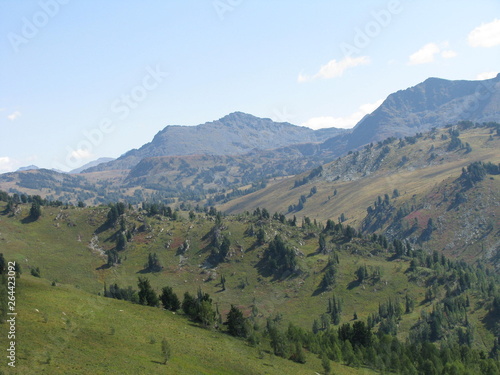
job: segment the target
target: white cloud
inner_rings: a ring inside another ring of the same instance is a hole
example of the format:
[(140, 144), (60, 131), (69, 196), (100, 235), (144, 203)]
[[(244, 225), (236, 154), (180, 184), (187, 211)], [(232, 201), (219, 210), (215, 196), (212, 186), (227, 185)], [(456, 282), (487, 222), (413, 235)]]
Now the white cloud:
[(413, 54), (409, 58), (409, 65), (413, 65), (429, 63), (434, 61), (435, 55), (439, 53), (440, 49), (438, 45), (434, 43), (428, 43), (419, 50)]
[(93, 157), (93, 155), (89, 150), (85, 149), (76, 149), (78, 150), (73, 150), (71, 153), (71, 157), (72, 157), (79, 160), (84, 159), (88, 159)]
[(449, 41), (445, 41), (439, 44), (433, 43), (429, 43), (425, 45), (420, 49), (416, 52), (410, 55), (408, 63), (410, 65), (414, 65), (430, 63), (435, 61), (436, 56), (440, 54), (442, 58), (448, 59), (453, 58), (457, 56), (457, 52), (453, 50), (449, 49)]
[(494, 78), (497, 76), (498, 72), (485, 72), (481, 73), (476, 76), (476, 80), (484, 80)]
[(470, 46), (475, 47), (484, 47), (488, 48), (500, 45), (500, 20), (496, 19), (489, 23), (484, 23), (477, 27), (469, 33), (468, 38), (468, 42)]
[(301, 124), (301, 126), (305, 126), (315, 130), (318, 129), (336, 127), (342, 127), (336, 122), (336, 118), (335, 118), (331, 116), (319, 116), (321, 117), (316, 117), (312, 118)]
[(445, 50), (441, 52), (441, 56), (446, 59), (453, 58), (457, 56), (457, 53), (455, 51), (451, 50)]
[(379, 100), (374, 103), (369, 103), (361, 105), (356, 112), (344, 117), (325, 116), (311, 118), (300, 125), (305, 126), (315, 129), (327, 128), (331, 127), (342, 128), (348, 129), (353, 127), (366, 115), (372, 112), (382, 104), (383, 100)]
[(12, 121), (13, 121), (20, 117), (21, 116), (21, 112), (17, 111), (14, 112), (7, 116), (8, 119)]
[(326, 64), (322, 66), (319, 71), (315, 75), (311, 76), (299, 74), (297, 81), (301, 83), (311, 81), (317, 79), (329, 79), (337, 77), (342, 76), (344, 72), (348, 69), (358, 66), (362, 65), (366, 65), (370, 63), (370, 59), (366, 56), (362, 56), (355, 58), (348, 56), (342, 60), (338, 61), (334, 59), (330, 61)]
[(13, 170), (13, 162), (11, 158), (7, 157), (0, 157), (0, 173), (8, 172)]

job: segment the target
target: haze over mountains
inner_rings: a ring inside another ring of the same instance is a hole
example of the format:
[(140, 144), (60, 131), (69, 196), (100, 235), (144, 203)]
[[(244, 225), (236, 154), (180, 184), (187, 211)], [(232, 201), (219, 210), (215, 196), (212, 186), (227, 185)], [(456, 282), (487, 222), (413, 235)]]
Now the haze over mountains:
[(299, 143), (319, 143), (338, 134), (345, 132), (345, 130), (335, 128), (315, 130), (305, 127), (301, 127), (284, 122), (275, 122), (270, 119), (260, 118), (240, 112), (234, 112), (218, 120), (195, 126), (187, 126), (169, 125), (159, 132), (152, 141), (137, 149), (130, 150), (113, 162), (86, 170), (85, 172), (114, 169), (129, 169), (138, 164), (140, 160), (149, 157), (183, 155), (237, 155), (247, 153), (256, 150), (272, 149)]
[(115, 161), (85, 170), (85, 172), (115, 169), (129, 169), (138, 164), (140, 160), (148, 157), (182, 155), (237, 155), (256, 150), (276, 149), (281, 147), (305, 143), (320, 144), (314, 152), (328, 150), (337, 156), (368, 143), (381, 140), (391, 136), (397, 138), (411, 135), (462, 120), (468, 120), (480, 122), (500, 120), (500, 74), (494, 78), (482, 81), (450, 80), (431, 78), (413, 87), (392, 94), (372, 113), (366, 116), (350, 131), (334, 128), (315, 130), (286, 123), (279, 123), (240, 112), (230, 114), (218, 120), (195, 126), (168, 126), (158, 133), (151, 142), (137, 149), (130, 150)]
[(195, 126), (170, 125), (161, 130), (150, 142), (137, 149), (130, 150), (115, 160), (100, 159), (72, 171), (78, 178), (65, 177), (56, 172), (43, 169), (11, 173), (0, 175), (0, 189), (21, 194), (25, 188), (40, 188), (43, 195), (49, 194), (53, 199), (85, 200), (89, 203), (99, 203), (91, 200), (93, 195), (101, 203), (113, 199), (146, 199), (152, 194), (160, 193), (178, 197), (187, 195), (205, 200), (207, 192), (215, 192), (238, 188), (252, 183), (253, 188), (272, 178), (298, 174), (334, 160), (338, 157), (367, 144), (388, 138), (410, 136), (462, 120), (479, 122), (500, 121), (500, 74), (494, 78), (480, 81), (450, 80), (431, 78), (415, 86), (393, 93), (372, 113), (366, 116), (351, 130), (333, 128), (314, 130), (284, 122), (280, 123), (240, 112), (234, 112), (218, 120)]
[(479, 122), (497, 121), (500, 116), (500, 74), (494, 78), (482, 81), (467, 81), (463, 80), (453, 81), (436, 78), (430, 78), (415, 86), (389, 95), (379, 108), (359, 122), (354, 129), (346, 147), (352, 149), (367, 143), (384, 139), (391, 136), (398, 138), (429, 130), (433, 127), (437, 127), (463, 120), (469, 120)]

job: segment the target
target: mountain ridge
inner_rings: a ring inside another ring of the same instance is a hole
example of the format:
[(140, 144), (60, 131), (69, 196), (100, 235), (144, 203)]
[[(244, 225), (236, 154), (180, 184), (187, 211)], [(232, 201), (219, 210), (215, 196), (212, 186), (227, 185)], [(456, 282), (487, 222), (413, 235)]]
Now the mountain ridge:
[[(498, 121), (500, 117), (500, 73), (494, 78), (478, 81), (456, 80), (449, 80), (432, 77), (412, 87), (390, 94), (378, 108), (364, 118), (354, 127), (352, 132), (348, 137), (347, 148), (352, 149), (374, 141), (378, 141), (391, 136), (398, 137), (410, 136), (423, 131), (427, 131), (434, 127), (439, 127), (460, 121)], [(486, 107), (492, 102), (493, 110)]]
[(315, 130), (302, 126), (293, 125), (287, 122), (275, 122), (268, 118), (261, 118), (241, 112), (234, 112), (217, 120), (194, 126), (168, 125), (154, 136), (152, 140), (139, 148), (130, 150), (111, 163), (88, 169), (83, 172), (91, 172), (110, 169), (129, 169), (138, 164), (140, 160), (147, 157), (191, 155), (238, 155), (257, 150), (272, 149), (305, 142), (320, 143), (334, 135), (342, 133), (347, 130), (334, 128)]

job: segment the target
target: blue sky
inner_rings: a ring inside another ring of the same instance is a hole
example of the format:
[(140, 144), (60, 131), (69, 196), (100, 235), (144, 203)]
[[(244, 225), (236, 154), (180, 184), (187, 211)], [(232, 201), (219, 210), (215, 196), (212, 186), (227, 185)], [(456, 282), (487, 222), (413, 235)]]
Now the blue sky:
[(15, 170), (20, 166), (35, 164), (41, 167), (69, 170), (102, 156), (116, 157), (151, 140), (155, 134), (169, 124), (194, 125), (218, 119), (231, 112), (238, 111), (315, 128), (332, 126), (351, 127), (366, 113), (370, 112), (392, 92), (415, 85), (429, 77), (472, 80), (494, 76), (500, 69), (500, 3), (496, 0), (386, 1), (209, 0), (156, 1), (106, 0), (0, 0), (0, 126), (2, 137), (0, 149), (0, 173)]

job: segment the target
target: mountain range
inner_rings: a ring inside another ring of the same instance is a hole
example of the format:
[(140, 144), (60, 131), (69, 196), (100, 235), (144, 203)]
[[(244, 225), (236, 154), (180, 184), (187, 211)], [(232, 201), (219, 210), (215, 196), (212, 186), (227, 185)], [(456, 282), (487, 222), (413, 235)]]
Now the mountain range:
[(240, 112), (234, 112), (216, 121), (210, 122), (196, 126), (186, 126), (170, 125), (166, 127), (155, 136), (152, 141), (137, 149), (130, 150), (116, 160), (84, 171), (89, 172), (113, 169), (129, 169), (135, 167), (143, 158), (162, 156), (199, 155), (238, 155), (255, 151), (272, 149), (302, 143), (319, 143), (336, 135), (344, 133), (346, 130), (334, 128), (315, 130), (305, 127), (293, 125), (285, 122), (275, 122), (270, 119), (257, 117)]
[(481, 122), (496, 121), (500, 120), (500, 74), (494, 78), (480, 81), (469, 81), (463, 80), (453, 81), (436, 78), (430, 78), (413, 87), (393, 93), (372, 113), (366, 116), (350, 131), (334, 128), (315, 130), (286, 123), (278, 123), (240, 112), (230, 114), (218, 120), (195, 126), (168, 126), (158, 133), (151, 142), (127, 152), (115, 161), (85, 170), (85, 172), (114, 169), (129, 169), (138, 164), (140, 160), (148, 157), (182, 155), (237, 155), (259, 150), (275, 149), (296, 144), (320, 144), (316, 152), (330, 151), (337, 156), (368, 143), (391, 137), (400, 137), (412, 135), (462, 120)]
[(13, 193), (33, 193), (33, 188), (40, 189), (39, 193), (50, 198), (74, 201), (80, 200), (93, 204), (122, 199), (135, 203), (145, 199), (182, 197), (206, 202), (211, 195), (233, 190), (236, 196), (244, 191), (248, 193), (274, 179), (301, 173), (334, 160), (338, 157), (365, 145), (391, 137), (398, 138), (417, 134), (464, 120), (476, 122), (500, 121), (500, 74), (494, 78), (480, 81), (453, 81), (435, 78), (430, 78), (412, 87), (393, 93), (372, 113), (366, 116), (351, 130), (333, 128), (314, 130), (284, 122), (276, 122), (240, 112), (234, 112), (218, 120), (194, 126), (169, 125), (159, 132), (149, 143), (125, 153), (115, 160), (101, 159), (72, 171), (73, 177), (43, 169), (21, 171), (0, 175), (0, 188)]

